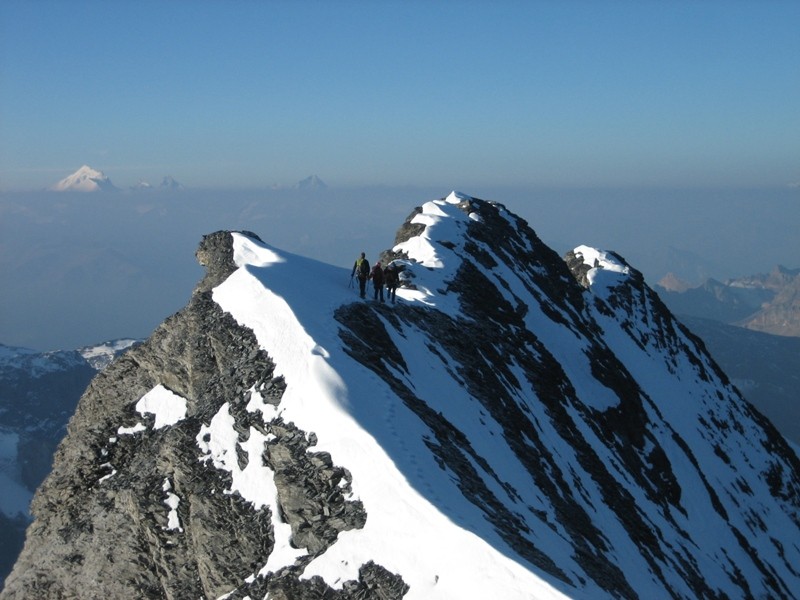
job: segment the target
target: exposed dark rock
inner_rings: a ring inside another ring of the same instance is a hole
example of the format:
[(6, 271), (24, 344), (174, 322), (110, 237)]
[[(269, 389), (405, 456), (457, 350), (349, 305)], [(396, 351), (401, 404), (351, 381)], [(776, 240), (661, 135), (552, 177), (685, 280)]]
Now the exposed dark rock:
[(412, 213), (407, 217), (403, 225), (398, 230), (395, 237), (395, 245), (399, 244), (407, 240), (420, 234), (425, 229), (424, 225), (417, 223), (412, 223), (413, 218), (422, 212), (421, 207), (416, 207)]

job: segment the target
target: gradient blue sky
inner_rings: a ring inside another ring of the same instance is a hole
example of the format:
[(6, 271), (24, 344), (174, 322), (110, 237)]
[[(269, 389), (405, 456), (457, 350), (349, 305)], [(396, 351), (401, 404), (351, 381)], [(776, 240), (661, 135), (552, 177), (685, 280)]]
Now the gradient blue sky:
[(289, 185), (313, 172), (331, 185), (430, 185), (468, 190), (480, 185), (581, 186), (787, 186), (800, 180), (800, 2), (645, 1), (641, 2), (391, 2), (27, 1), (0, 1), (0, 190), (41, 189), (86, 164), (104, 171), (121, 188), (143, 179), (156, 183), (167, 174), (192, 187)]

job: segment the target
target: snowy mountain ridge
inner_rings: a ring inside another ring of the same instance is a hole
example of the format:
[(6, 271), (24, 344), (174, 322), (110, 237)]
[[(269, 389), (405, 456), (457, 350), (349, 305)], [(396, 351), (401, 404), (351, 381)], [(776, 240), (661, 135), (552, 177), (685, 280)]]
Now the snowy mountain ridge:
[(122, 338), (80, 348), (74, 351), (64, 350), (41, 352), (33, 349), (8, 346), (0, 343), (0, 370), (19, 372), (31, 377), (40, 377), (45, 374), (68, 370), (87, 361), (96, 370), (100, 370), (106, 366), (123, 351), (136, 344), (137, 340), (126, 338)]
[(0, 370), (6, 379), (11, 372), (23, 373), (27, 376), (37, 378), (47, 375), (69, 370), (84, 363), (84, 359), (78, 351), (57, 351), (42, 353), (37, 351), (24, 348), (11, 347), (0, 344)]
[(50, 475), (32, 503), (36, 520), (2, 597), (55, 597), (76, 592), (116, 597), (144, 591), (169, 597), (304, 598), (481, 598), (792, 597), (800, 585), (800, 463), (786, 441), (733, 388), (696, 338), (675, 320), (633, 267), (616, 254), (581, 246), (562, 259), (544, 245), (526, 223), (502, 206), (455, 193), (417, 208), (399, 230), (393, 248), (381, 254), (381, 263), (402, 266), (404, 283), (396, 304), (360, 301), (346, 283), (349, 271), (281, 251), (244, 232), (219, 232), (205, 237), (196, 255), (208, 271), (186, 307), (97, 377), (82, 399)]
[[(87, 192), (120, 191), (104, 173), (87, 165), (83, 166), (47, 189), (51, 191), (62, 192)], [(129, 187), (130, 191), (136, 192), (155, 191), (181, 191), (186, 188), (170, 175), (165, 175), (157, 189), (146, 180), (139, 180), (136, 184)]]
[(293, 187), (294, 189), (305, 190), (314, 190), (327, 189), (327, 184), (321, 179), (315, 175), (310, 175), (297, 182)]
[(99, 371), (106, 367), (118, 356), (123, 352), (139, 343), (139, 340), (128, 338), (119, 338), (121, 339), (111, 340), (97, 344), (82, 347), (77, 350), (85, 360), (95, 369)]

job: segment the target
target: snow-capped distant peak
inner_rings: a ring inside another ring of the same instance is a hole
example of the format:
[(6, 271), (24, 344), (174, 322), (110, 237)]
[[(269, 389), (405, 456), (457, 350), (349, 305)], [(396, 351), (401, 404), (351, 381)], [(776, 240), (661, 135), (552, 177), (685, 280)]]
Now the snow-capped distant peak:
[(314, 189), (325, 189), (328, 187), (319, 177), (315, 175), (310, 176), (305, 178), (298, 182), (294, 187), (297, 189), (307, 190)]
[(87, 165), (83, 165), (80, 169), (57, 183), (50, 188), (51, 191), (72, 191), (85, 192), (108, 191), (117, 189), (103, 172), (97, 170)]
[(126, 338), (104, 342), (96, 345), (79, 348), (78, 351), (89, 364), (98, 371), (106, 367), (120, 354), (129, 348), (139, 343), (137, 340)]
[(159, 187), (162, 190), (183, 190), (184, 186), (173, 178), (171, 175), (168, 175), (163, 178), (161, 183)]

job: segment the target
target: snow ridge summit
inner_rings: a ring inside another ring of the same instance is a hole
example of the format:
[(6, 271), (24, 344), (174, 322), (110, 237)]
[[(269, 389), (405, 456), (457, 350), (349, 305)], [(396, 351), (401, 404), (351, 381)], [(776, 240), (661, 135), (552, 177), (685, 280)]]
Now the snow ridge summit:
[(283, 599), (607, 598), (792, 597), (800, 587), (800, 463), (784, 438), (739, 395), (693, 335), (673, 318), (637, 271), (616, 254), (581, 246), (562, 259), (543, 244), (525, 222), (501, 205), (454, 193), (414, 210), (381, 260), (404, 265), (404, 283), (395, 306), (362, 301), (347, 286), (349, 271), (275, 249), (248, 232), (219, 232), (204, 237), (196, 256), (207, 271), (187, 306), (97, 376), (80, 402), (50, 474), (33, 501), (34, 522), (1, 598), (130, 597), (134, 596)]

